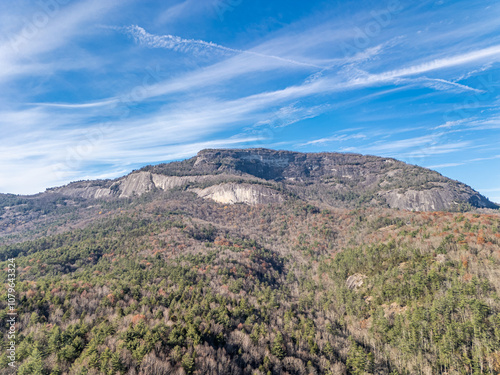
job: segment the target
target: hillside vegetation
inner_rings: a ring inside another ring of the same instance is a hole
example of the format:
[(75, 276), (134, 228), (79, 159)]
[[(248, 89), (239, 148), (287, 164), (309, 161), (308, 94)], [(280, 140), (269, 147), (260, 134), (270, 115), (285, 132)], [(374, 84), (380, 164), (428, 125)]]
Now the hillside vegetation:
[[(337, 208), (299, 198), (300, 191), (283, 193), (284, 202), (252, 205), (241, 204), (225, 205), (203, 198), (183, 187), (169, 190), (152, 190), (137, 198), (88, 202), (73, 201), (72, 206), (54, 200), (54, 209), (46, 214), (60, 220), (26, 227), (29, 242), (18, 236), (3, 237), (4, 244), (0, 249), (1, 268), (6, 270), (8, 258), (15, 258), (17, 269), (18, 330), (17, 345), (18, 374), (367, 374), (499, 374), (500, 370), (500, 217), (497, 212), (411, 212), (361, 204)], [(1, 335), (6, 338), (7, 289), (0, 298)], [(1, 372), (8, 373), (7, 341), (2, 339)], [(2, 282), (6, 283), (7, 272), (2, 272)]]

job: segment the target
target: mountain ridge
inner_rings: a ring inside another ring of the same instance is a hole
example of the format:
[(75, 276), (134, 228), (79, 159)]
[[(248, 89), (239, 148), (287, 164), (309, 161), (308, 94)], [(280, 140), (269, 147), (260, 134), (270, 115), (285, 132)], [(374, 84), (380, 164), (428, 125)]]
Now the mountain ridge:
[(459, 210), (465, 205), (478, 208), (498, 208), (498, 206), (467, 185), (443, 176), (437, 172), (390, 158), (367, 155), (344, 153), (307, 153), (259, 148), (255, 149), (203, 149), (194, 157), (182, 161), (146, 166), (127, 175), (114, 180), (78, 182), (46, 190), (69, 196), (87, 198), (125, 198), (143, 194), (156, 189), (164, 190), (185, 187), (186, 189), (204, 187), (230, 182), (234, 177), (252, 183), (265, 183), (275, 185), (306, 200), (310, 199), (332, 206), (338, 206), (350, 200), (357, 200), (362, 203), (374, 205), (386, 205), (391, 208), (420, 211)]

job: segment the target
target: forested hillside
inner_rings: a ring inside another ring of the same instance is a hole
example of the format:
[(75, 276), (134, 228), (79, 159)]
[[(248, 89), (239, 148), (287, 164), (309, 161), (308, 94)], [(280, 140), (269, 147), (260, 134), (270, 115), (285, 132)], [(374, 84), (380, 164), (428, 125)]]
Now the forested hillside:
[[(281, 203), (250, 205), (240, 204), (226, 205), (202, 198), (192, 192), (176, 189), (167, 191), (154, 190), (137, 198), (114, 202), (100, 201), (81, 212), (93, 212), (74, 224), (67, 218), (61, 230), (51, 227), (35, 234), (30, 241), (8, 238), (0, 249), (1, 267), (6, 271), (9, 257), (15, 259), (17, 274), (16, 295), (19, 320), (17, 342), (18, 374), (414, 374), (500, 374), (500, 215), (496, 212), (411, 212), (378, 207), (336, 208), (313, 204), (291, 196)], [(4, 287), (0, 301), (2, 338), (7, 337), (7, 291)], [(7, 341), (2, 339), (1, 370), (8, 374)], [(7, 272), (1, 272), (2, 282), (7, 283)]]

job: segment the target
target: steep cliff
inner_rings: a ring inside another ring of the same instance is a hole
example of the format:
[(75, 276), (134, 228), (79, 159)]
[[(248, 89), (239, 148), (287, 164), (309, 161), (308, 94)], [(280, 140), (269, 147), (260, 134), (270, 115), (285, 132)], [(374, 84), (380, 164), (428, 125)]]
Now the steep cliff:
[(243, 184), (229, 183), (215, 185), (204, 189), (193, 189), (200, 197), (213, 200), (217, 202), (226, 204), (243, 203), (251, 205), (274, 203), (282, 203), (285, 199), (282, 194), (281, 194), (275, 190), (262, 186), (242, 183)]

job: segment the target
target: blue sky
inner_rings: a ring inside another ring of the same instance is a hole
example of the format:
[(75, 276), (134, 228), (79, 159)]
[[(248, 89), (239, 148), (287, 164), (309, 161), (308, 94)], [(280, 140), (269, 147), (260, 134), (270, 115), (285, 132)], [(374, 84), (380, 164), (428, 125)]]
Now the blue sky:
[(323, 1), (197, 0), (173, 1), (91, 0), (85, 1), (45, 0), (37, 1), (0, 2), (0, 192), (34, 193), (75, 180), (118, 177), (144, 165), (191, 157), (204, 148), (231, 147), (264, 147), (310, 152), (330, 151), (351, 152), (392, 157), (436, 170), (449, 177), (463, 181), (495, 201), (500, 202), (500, 79), (500, 3), (496, 1)]

